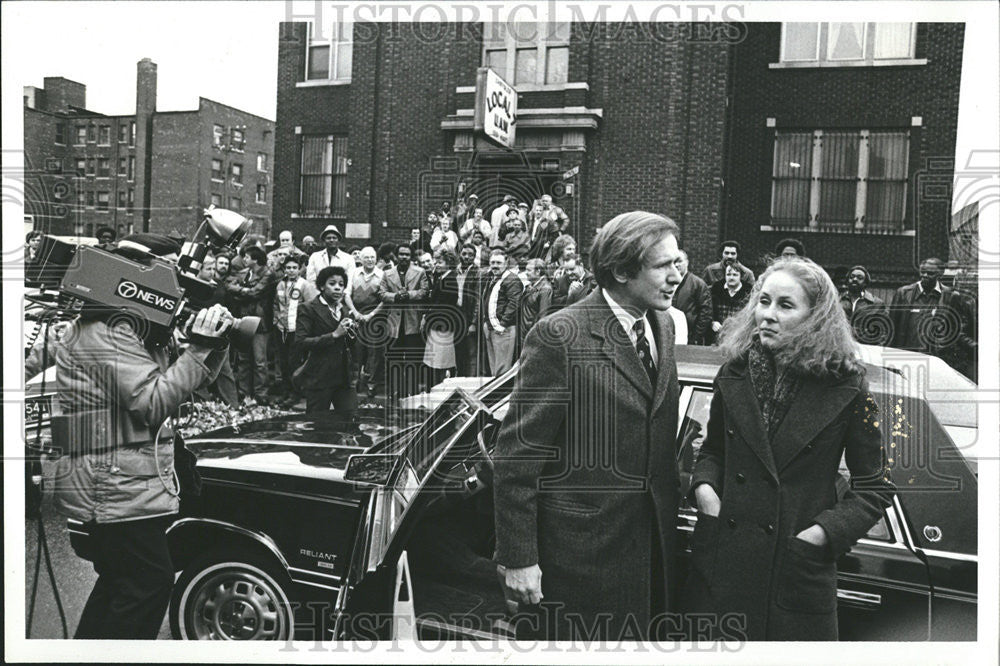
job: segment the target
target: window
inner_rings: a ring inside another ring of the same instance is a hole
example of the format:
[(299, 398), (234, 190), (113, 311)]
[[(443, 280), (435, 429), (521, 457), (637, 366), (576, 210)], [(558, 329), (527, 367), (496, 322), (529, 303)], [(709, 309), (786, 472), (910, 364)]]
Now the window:
[(95, 143), (97, 138), (97, 128), (95, 124), (91, 124), (87, 126), (87, 141), (90, 143)]
[(86, 161), (86, 174), (92, 176), (96, 174), (96, 158), (88, 158)]
[(118, 125), (118, 143), (127, 143), (129, 134), (128, 125), (123, 122)]
[(678, 455), (678, 463), (682, 494), (681, 507), (694, 512), (694, 508), (686, 498), (690, 486), (693, 468), (706, 434), (712, 396), (712, 390), (694, 387), (690, 395), (685, 414), (679, 427), (677, 447)]
[(75, 170), (77, 174), (83, 176), (86, 172), (86, 158), (75, 158)]
[(231, 164), (231, 179), (234, 184), (242, 184), (242, 164), (236, 163)]
[(229, 209), (236, 212), (242, 212), (242, 202), (241, 198), (237, 197), (229, 197)]
[(213, 145), (220, 147), (223, 145), (223, 140), (225, 131), (223, 125), (213, 124)]
[(128, 161), (128, 168), (127, 179), (130, 181), (134, 180), (135, 168), (135, 156), (129, 156)]
[(110, 176), (110, 158), (99, 158), (97, 168), (97, 176), (102, 178), (106, 178)]
[(78, 125), (76, 128), (76, 138), (75, 145), (83, 145), (86, 143), (87, 131), (86, 126)]
[(108, 211), (110, 202), (110, 193), (106, 191), (101, 191), (97, 193), (97, 211)]
[(311, 216), (336, 216), (341, 217), (346, 215), (347, 182), (348, 159), (346, 155), (347, 149), (347, 137), (330, 135), (302, 136), (300, 191), (300, 214)]
[(110, 145), (111, 130), (110, 126), (106, 125), (102, 125), (99, 128), (98, 144), (103, 145)]
[(549, 23), (489, 23), (485, 25), (483, 63), (492, 68), (506, 80), (514, 85), (538, 85), (567, 83), (568, 77), (570, 22), (553, 22)]
[(65, 125), (62, 123), (55, 123), (55, 144), (65, 145), (66, 141), (65, 132)]
[(353, 25), (349, 23), (337, 23), (317, 29), (311, 23), (306, 62), (305, 80), (321, 80), (347, 82), (351, 81), (353, 41)]
[(129, 146), (134, 146), (136, 137), (136, 126), (135, 122), (129, 122)]
[(95, 193), (92, 191), (87, 191), (86, 196), (86, 206), (90, 208), (95, 207)]
[(223, 203), (222, 196), (219, 194), (212, 193), (211, 196), (211, 205), (218, 207), (222, 207)]
[(782, 23), (781, 62), (846, 64), (851, 63), (872, 64), (879, 61), (907, 59), (913, 59), (916, 33), (916, 23), (889, 23), (833, 22), (829, 23)]
[(83, 208), (86, 204), (86, 192), (78, 190), (76, 194), (76, 203), (79, 208)]
[(127, 202), (128, 200), (127, 208), (130, 213), (133, 209), (134, 205), (134, 189), (130, 188), (128, 190), (128, 195)]
[(127, 176), (128, 172), (127, 159), (126, 157), (120, 157), (118, 163), (118, 169), (117, 174), (120, 176)]
[(267, 154), (263, 153), (257, 153), (257, 171), (263, 172), (267, 172)]
[(127, 194), (125, 190), (119, 190), (117, 197), (117, 208), (122, 209), (126, 208), (127, 202)]
[(218, 159), (212, 159), (211, 164), (211, 179), (220, 182), (224, 180), (223, 168), (222, 161)]
[(908, 164), (909, 135), (908, 131), (816, 130), (811, 132), (776, 131), (772, 175), (771, 222), (773, 226), (788, 228), (821, 228), (825, 231), (867, 230), (884, 232), (903, 231), (905, 223)]
[(233, 127), (231, 131), (231, 148), (236, 151), (243, 152), (245, 145), (245, 140), (244, 131), (241, 129)]
[(266, 203), (266, 185), (262, 184), (258, 184), (256, 187), (256, 194), (255, 199), (256, 203)]

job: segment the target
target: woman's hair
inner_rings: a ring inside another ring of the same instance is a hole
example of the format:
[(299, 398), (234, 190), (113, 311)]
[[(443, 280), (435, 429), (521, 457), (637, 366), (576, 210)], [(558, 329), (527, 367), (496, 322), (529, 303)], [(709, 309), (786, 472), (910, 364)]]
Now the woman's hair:
[(780, 256), (786, 247), (792, 247), (796, 252), (798, 256), (802, 257), (806, 256), (803, 243), (795, 238), (786, 238), (779, 241), (776, 245), (774, 250), (774, 254)]
[(334, 276), (339, 276), (343, 279), (344, 287), (346, 288), (348, 281), (348, 276), (346, 271), (343, 266), (337, 265), (325, 267), (318, 272), (316, 279), (316, 286), (321, 292), (323, 287), (330, 278)]
[(785, 272), (794, 278), (805, 292), (810, 310), (807, 318), (786, 337), (781, 348), (774, 351), (776, 361), (802, 374), (820, 377), (833, 376), (838, 377), (863, 372), (863, 366), (856, 356), (857, 348), (847, 319), (840, 304), (838, 293), (830, 277), (818, 264), (806, 258), (796, 257), (778, 257), (755, 283), (746, 306), (727, 321), (721, 332), (719, 345), (727, 360), (739, 359), (748, 351), (757, 336), (757, 329), (754, 314), (762, 289), (770, 276), (778, 272)]
[(601, 228), (594, 239), (590, 253), (590, 259), (592, 270), (599, 285), (606, 288), (616, 285), (615, 271), (629, 278), (635, 277), (643, 267), (647, 253), (667, 235), (679, 236), (679, 229), (675, 222), (665, 216), (643, 211), (633, 211), (616, 216)]
[(575, 246), (577, 245), (575, 240), (570, 234), (564, 234), (557, 237), (553, 242), (551, 248), (551, 256), (554, 261), (557, 261), (562, 258), (566, 247), (571, 245)]

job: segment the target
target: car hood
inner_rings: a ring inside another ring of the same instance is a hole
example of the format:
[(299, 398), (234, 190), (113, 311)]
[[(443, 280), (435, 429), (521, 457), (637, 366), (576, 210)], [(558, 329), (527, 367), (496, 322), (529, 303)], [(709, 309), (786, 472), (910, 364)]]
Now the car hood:
[(198, 467), (286, 474), (296, 476), (342, 480), (349, 456), (362, 453), (386, 438), (408, 427), (413, 419), (403, 415), (389, 420), (381, 410), (363, 410), (355, 419), (346, 420), (330, 414), (316, 415), (293, 415), (221, 428), (187, 439), (184, 444), (198, 457)]

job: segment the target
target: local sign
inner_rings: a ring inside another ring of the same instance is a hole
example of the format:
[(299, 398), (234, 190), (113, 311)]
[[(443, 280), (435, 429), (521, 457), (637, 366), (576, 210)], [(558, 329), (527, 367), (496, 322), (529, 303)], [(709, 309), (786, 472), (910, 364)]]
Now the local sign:
[(474, 130), (485, 134), (487, 138), (508, 149), (512, 149), (514, 145), (517, 114), (517, 91), (499, 76), (495, 71), (488, 67), (482, 67), (477, 70), (474, 122)]

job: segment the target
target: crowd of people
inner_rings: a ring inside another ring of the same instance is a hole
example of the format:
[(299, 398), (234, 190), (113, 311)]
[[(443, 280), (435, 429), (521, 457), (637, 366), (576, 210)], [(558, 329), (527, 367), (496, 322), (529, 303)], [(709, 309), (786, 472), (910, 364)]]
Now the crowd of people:
[[(545, 194), (530, 205), (509, 195), (487, 216), (473, 193), (453, 206), (447, 202), (428, 214), (424, 225), (412, 229), (408, 243), (344, 248), (342, 231), (331, 223), (316, 240), (307, 235), (297, 244), (290, 230), (280, 231), (276, 242), (251, 235), (237, 254), (208, 257), (199, 276), (215, 285), (213, 300), (237, 316), (258, 315), (263, 321), (250, 346), (233, 350), (209, 391), (233, 406), (246, 399), (288, 408), (305, 402), (307, 410), (330, 404), (353, 408), (361, 395), (364, 404), (416, 394), (450, 376), (502, 375), (518, 359), (526, 334), (540, 319), (584, 298), (598, 285), (569, 229), (569, 216)], [(976, 375), (976, 303), (973, 295), (941, 284), (945, 262), (929, 257), (921, 263), (919, 281), (899, 288), (887, 303), (871, 291), (872, 278), (866, 266), (854, 266), (842, 278), (841, 305), (857, 342), (919, 351), (938, 356), (975, 381)], [(704, 267), (700, 276), (689, 270), (688, 254), (679, 248), (678, 268), (681, 278), (670, 308), (678, 344), (715, 345), (726, 322), (745, 308), (756, 280), (753, 271), (741, 261), (741, 244), (728, 239), (719, 245), (719, 260)], [(807, 255), (803, 242), (790, 237), (779, 242), (767, 259)], [(113, 228), (98, 229), (99, 247), (115, 248)], [(26, 260), (31, 261), (41, 235), (34, 232), (26, 240)], [(317, 397), (320, 384), (332, 396)]]

